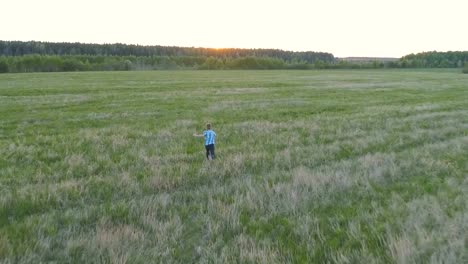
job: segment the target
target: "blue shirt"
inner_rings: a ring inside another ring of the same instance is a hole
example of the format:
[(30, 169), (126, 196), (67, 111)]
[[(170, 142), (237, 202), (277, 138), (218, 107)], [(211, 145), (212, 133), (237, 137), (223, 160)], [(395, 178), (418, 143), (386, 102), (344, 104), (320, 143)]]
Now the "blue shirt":
[(215, 144), (216, 133), (212, 130), (205, 130), (203, 133), (203, 135), (205, 139), (205, 145)]

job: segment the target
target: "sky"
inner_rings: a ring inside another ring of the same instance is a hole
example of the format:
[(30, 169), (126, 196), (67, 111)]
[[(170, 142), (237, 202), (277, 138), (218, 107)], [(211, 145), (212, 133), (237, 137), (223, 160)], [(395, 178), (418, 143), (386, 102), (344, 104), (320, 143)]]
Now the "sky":
[(149, 45), (221, 48), (259, 48), (280, 49), (294, 51), (312, 51), (332, 53), (336, 57), (400, 57), (408, 54), (429, 51), (468, 51), (468, 19), (467, 21), (468, 0), (202, 0), (23, 0), (0, 0), (0, 40), (97, 43), (119, 43)]

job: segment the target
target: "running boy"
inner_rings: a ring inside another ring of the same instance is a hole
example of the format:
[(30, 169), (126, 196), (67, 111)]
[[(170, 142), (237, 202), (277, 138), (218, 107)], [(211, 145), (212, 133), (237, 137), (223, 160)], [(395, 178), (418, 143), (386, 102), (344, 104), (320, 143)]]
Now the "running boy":
[(203, 137), (205, 138), (205, 142), (206, 156), (208, 160), (213, 160), (215, 157), (215, 145), (216, 133), (211, 129), (211, 125), (209, 122), (206, 126), (207, 129), (202, 133), (204, 134), (193, 134), (193, 136), (198, 137)]

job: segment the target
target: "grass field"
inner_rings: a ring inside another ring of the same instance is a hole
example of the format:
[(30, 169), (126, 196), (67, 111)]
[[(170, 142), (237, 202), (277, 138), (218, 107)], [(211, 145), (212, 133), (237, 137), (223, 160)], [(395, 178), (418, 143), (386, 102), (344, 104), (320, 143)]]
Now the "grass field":
[[(448, 70), (400, 70), (336, 71), (194, 71), (0, 74), (0, 263), (389, 263), (468, 263), (468, 75)], [(191, 135), (202, 131), (206, 122), (211, 122), (217, 134), (217, 160), (205, 161), (203, 140)]]

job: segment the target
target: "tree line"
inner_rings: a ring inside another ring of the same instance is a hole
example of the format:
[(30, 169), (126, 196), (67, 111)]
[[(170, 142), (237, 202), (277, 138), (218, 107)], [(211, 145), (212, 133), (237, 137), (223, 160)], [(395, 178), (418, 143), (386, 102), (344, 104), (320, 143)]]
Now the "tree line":
[(79, 55), (102, 56), (125, 56), (148, 57), (204, 57), (227, 58), (252, 57), (265, 57), (278, 58), (287, 62), (302, 61), (309, 63), (313, 63), (318, 60), (330, 62), (335, 59), (333, 55), (329, 53), (308, 51), (302, 52), (287, 51), (276, 49), (244, 49), (230, 48), (224, 49), (204, 48), (165, 46), (147, 46), (123, 44), (119, 43), (111, 44), (96, 44), (74, 43), (57, 43), (30, 41), (26, 42), (18, 41), (0, 41), (0, 55), (9, 56), (21, 56), (33, 54), (46, 55)]
[(461, 68), (468, 64), (468, 51), (456, 51), (442, 52), (433, 51), (429, 52), (424, 52), (416, 54), (410, 54), (405, 56), (400, 59), (400, 61), (403, 67), (414, 68)]
[(207, 70), (222, 69), (226, 70), (237, 69), (359, 69), (436, 67), (440, 68), (461, 67), (468, 64), (468, 52), (430, 52), (408, 55), (396, 60), (354, 60), (338, 59), (329, 53), (306, 51), (308, 52), (297, 52), (272, 49), (222, 49), (152, 46), (147, 46), (120, 44), (53, 43), (45, 42), (0, 41), (0, 73), (15, 72), (48, 72), (71, 71), (119, 71), (142, 70), (163, 70), (186, 69)]
[(20, 56), (0, 56), (0, 73), (41, 72), (94, 71), (124, 71), (147, 70), (253, 70), (292, 69), (297, 70), (320, 69), (367, 69), (390, 68), (400, 68), (401, 64), (397, 61), (352, 61), (340, 60), (328, 61), (316, 60), (313, 64), (303, 60), (285, 61), (284, 59), (272, 57), (259, 57), (255, 56), (239, 57), (215, 57), (211, 56), (207, 57), (199, 56), (140, 56), (86, 55), (47, 55), (31, 54)]
[(277, 58), (265, 57), (250, 57), (228, 58), (204, 57), (197, 57), (185, 56), (181, 57), (157, 56), (146, 57), (128, 56), (105, 56), (101, 55), (97, 56), (81, 55), (35, 55), (13, 56), (0, 56), (0, 73), (15, 72), (50, 72), (73, 71), (121, 71), (144, 70), (181, 70), (186, 69), (209, 70), (219, 70), (224, 69), (228, 70), (241, 69), (286, 69), (298, 66), (295, 64), (289, 64), (282, 60)]
[(276, 49), (222, 49), (183, 47), (152, 46), (130, 45), (117, 43), (113, 44), (56, 43), (31, 41), (27, 42), (17, 41), (0, 41), (0, 72), (40, 72), (63, 71), (100, 71), (123, 70), (154, 70), (177, 69), (278, 69), (312, 68), (311, 65), (334, 62), (336, 58), (330, 53), (306, 51), (302, 52), (285, 51)]

